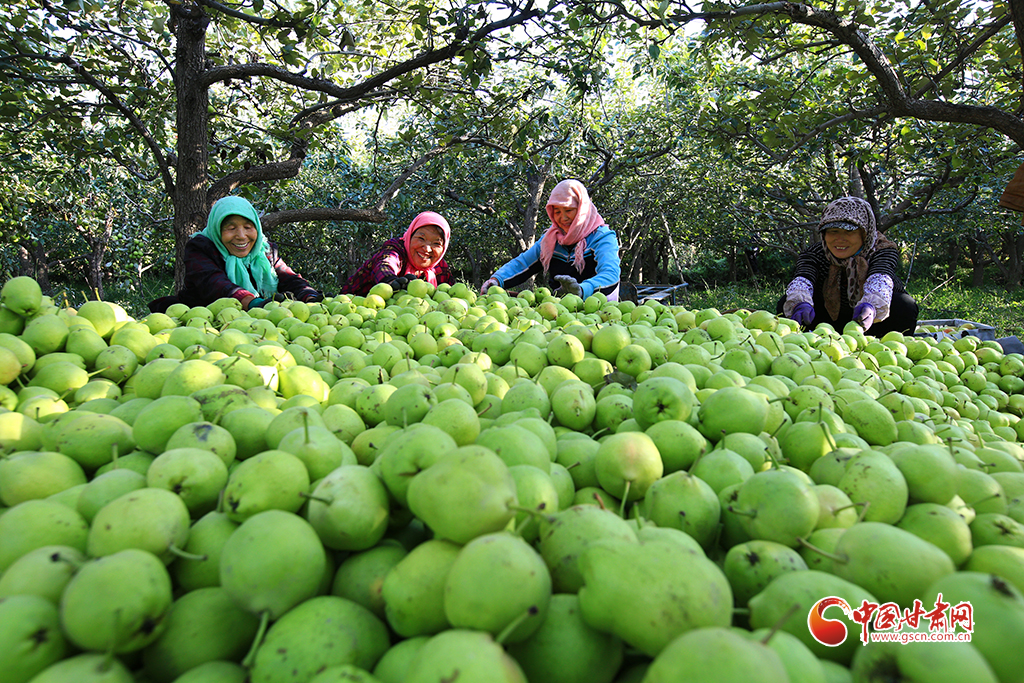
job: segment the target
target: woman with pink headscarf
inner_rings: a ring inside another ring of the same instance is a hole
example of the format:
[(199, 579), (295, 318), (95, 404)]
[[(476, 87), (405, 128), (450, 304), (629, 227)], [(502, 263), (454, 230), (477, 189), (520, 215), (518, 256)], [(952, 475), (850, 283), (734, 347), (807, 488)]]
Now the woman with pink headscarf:
[(485, 293), (490, 286), (513, 287), (542, 272), (548, 273), (560, 286), (560, 294), (573, 293), (585, 299), (597, 291), (604, 293), (611, 302), (617, 300), (620, 277), (619, 247), (615, 234), (606, 224), (591, 201), (585, 186), (576, 180), (561, 181), (552, 191), (546, 206), (551, 225), (540, 239), (522, 254), (499, 268), (481, 287), (481, 293)]
[(410, 279), (423, 279), (435, 286), (441, 283), (452, 283), (454, 279), (448, 265), (443, 259), (450, 241), (451, 229), (446, 219), (433, 211), (425, 211), (415, 217), (402, 237), (387, 240), (377, 252), (370, 256), (341, 288), (339, 293), (365, 296), (376, 283), (387, 282), (397, 289), (404, 288)]

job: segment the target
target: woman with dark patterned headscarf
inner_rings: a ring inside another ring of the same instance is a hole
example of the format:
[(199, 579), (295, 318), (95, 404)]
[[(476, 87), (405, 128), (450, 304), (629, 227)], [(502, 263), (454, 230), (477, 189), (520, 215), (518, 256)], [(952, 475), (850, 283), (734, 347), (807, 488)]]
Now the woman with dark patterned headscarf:
[(861, 198), (849, 196), (840, 198), (829, 204), (820, 220), (818, 230), (823, 240), (808, 247), (799, 255), (794, 279), (787, 286), (786, 294), (779, 303), (778, 312), (809, 328), (824, 322), (839, 330), (853, 319), (877, 337), (889, 331), (912, 333), (917, 325), (918, 305), (906, 291), (896, 272), (901, 262), (898, 246), (877, 231), (875, 215), (869, 203)]

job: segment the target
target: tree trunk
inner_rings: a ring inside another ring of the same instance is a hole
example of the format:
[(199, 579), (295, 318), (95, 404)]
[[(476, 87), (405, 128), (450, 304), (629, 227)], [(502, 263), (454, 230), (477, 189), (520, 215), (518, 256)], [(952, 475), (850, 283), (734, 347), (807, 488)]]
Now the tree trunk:
[(960, 257), (960, 246), (955, 240), (951, 240), (946, 243), (947, 247), (947, 278), (952, 278), (955, 276), (956, 270)]
[(175, 212), (174, 226), (175, 240), (175, 290), (184, 286), (184, 249), (189, 238), (204, 225), (209, 208), (207, 204), (208, 170), (208, 92), (199, 81), (206, 63), (205, 40), (209, 19), (200, 6), (171, 5), (176, 17), (175, 81), (177, 108), (177, 160), (174, 198)]

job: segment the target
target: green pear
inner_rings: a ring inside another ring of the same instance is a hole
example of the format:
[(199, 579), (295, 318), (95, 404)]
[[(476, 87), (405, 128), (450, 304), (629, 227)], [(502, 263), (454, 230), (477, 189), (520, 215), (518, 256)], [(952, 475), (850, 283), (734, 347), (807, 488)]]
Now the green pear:
[[(917, 641), (908, 643), (892, 642), (871, 642), (856, 652), (850, 668), (854, 680), (875, 681), (881, 680), (924, 681), (931, 683), (958, 683), (962, 681), (977, 681), (981, 683), (997, 683), (998, 679), (986, 660), (970, 642), (927, 642)], [(905, 633), (911, 629), (903, 627), (898, 632)]]
[(200, 403), (203, 419), (213, 422), (219, 422), (226, 413), (245, 407), (250, 407), (257, 404), (244, 389), (228, 384), (217, 384), (212, 386), (199, 389), (191, 393), (190, 397)]
[(386, 619), (386, 609), (383, 594), (383, 581), (389, 571), (408, 555), (408, 550), (397, 541), (386, 539), (373, 547), (363, 551), (351, 554), (338, 566), (332, 585), (331, 594), (351, 600), (365, 607), (382, 619)]
[(793, 548), (797, 547), (800, 538), (804, 538), (815, 529), (820, 513), (820, 503), (812, 487), (792, 471), (773, 469), (754, 474), (738, 488), (736, 503), (730, 507), (733, 512), (739, 514), (744, 528), (752, 539), (771, 540)]
[(550, 397), (542, 386), (532, 381), (524, 381), (513, 384), (502, 398), (502, 413), (513, 413), (529, 408), (535, 408), (543, 415), (550, 413), (551, 407)]
[(387, 424), (402, 427), (419, 422), (437, 402), (437, 398), (431, 388), (417, 383), (412, 383), (400, 387), (389, 396), (384, 406), (384, 420)]
[(707, 440), (696, 428), (682, 420), (663, 420), (648, 427), (645, 432), (654, 442), (660, 453), (666, 474), (680, 470), (689, 469), (697, 459), (711, 447)]
[(117, 327), (111, 335), (109, 341), (111, 347), (122, 346), (131, 350), (134, 354), (138, 363), (143, 362), (150, 352), (161, 341), (149, 331), (148, 326), (140, 322), (129, 321)]
[(0, 460), (0, 504), (11, 507), (27, 500), (43, 498), (86, 482), (86, 474), (77, 461), (60, 453), (45, 451), (27, 451), (13, 454)]
[(592, 628), (617, 635), (628, 645), (654, 658), (671, 642), (686, 632), (709, 626), (728, 626), (732, 619), (733, 596), (727, 579), (718, 566), (702, 555), (673, 542), (653, 541), (638, 543), (616, 539), (603, 539), (589, 543), (578, 561), (584, 584), (578, 592), (583, 619)]
[(698, 410), (699, 428), (703, 435), (713, 441), (717, 441), (727, 434), (734, 432), (742, 432), (758, 434), (765, 430), (769, 409), (767, 397), (757, 392), (740, 387), (730, 386), (716, 390), (703, 400)]
[(916, 502), (928, 502), (942, 505), (949, 501), (958, 491), (959, 484), (957, 463), (946, 447), (936, 444), (934, 445), (915, 445), (897, 450), (888, 455), (900, 470), (907, 483), (910, 500)]
[(356, 457), (358, 464), (377, 467), (377, 472), (381, 472), (378, 461), (378, 457), (384, 446), (390, 443), (392, 435), (396, 438), (406, 431), (414, 429), (421, 423), (416, 424), (405, 430), (394, 426), (383, 424), (367, 429), (360, 433), (352, 440), (351, 447)]
[(576, 431), (586, 431), (593, 421), (596, 413), (596, 403), (592, 388), (584, 382), (573, 382), (560, 385), (550, 396), (553, 413), (558, 423)]
[(837, 486), (846, 471), (846, 467), (855, 456), (859, 455), (862, 449), (849, 447), (841, 447), (831, 451), (824, 456), (814, 461), (808, 472), (808, 474), (816, 484)]
[[(531, 465), (513, 465), (508, 468), (515, 482), (517, 500), (524, 511), (518, 512), (515, 519), (515, 527), (518, 534), (527, 541), (533, 543), (539, 536), (540, 518), (528, 511), (542, 512), (547, 511), (556, 512), (562, 508), (552, 475), (547, 471)], [(571, 478), (566, 475), (571, 488)], [(557, 465), (551, 464), (552, 471)], [(565, 494), (571, 499), (572, 494)]]
[(313, 597), (322, 583), (327, 566), (325, 551), (315, 531), (304, 519), (292, 513), (280, 510), (268, 510), (254, 515), (241, 524), (223, 545), (220, 558), (220, 583), (238, 604), (252, 613), (274, 621), (296, 605)]
[(160, 637), (166, 627), (166, 616), (173, 602), (171, 580), (164, 563), (156, 556), (144, 550), (129, 548), (91, 561), (82, 566), (67, 585), (61, 599), (60, 611), (62, 627), (69, 640), (82, 649), (123, 653), (140, 650)]
[(158, 455), (163, 452), (170, 437), (183, 425), (204, 420), (199, 402), (189, 396), (167, 395), (157, 399), (146, 405), (139, 411), (132, 425), (132, 435), (137, 447), (154, 455)]
[(205, 449), (186, 447), (166, 450), (152, 462), (147, 472), (146, 479), (148, 487), (168, 490), (180, 496), (192, 517), (199, 517), (215, 508), (228, 480), (228, 468), (217, 454)]
[(540, 533), (539, 549), (551, 574), (553, 591), (559, 593), (576, 593), (583, 583), (579, 567), (579, 557), (590, 542), (607, 537), (636, 542), (636, 533), (628, 523), (613, 512), (591, 505), (575, 505), (557, 513), (544, 515)]
[(236, 448), (233, 436), (225, 428), (207, 421), (200, 421), (183, 425), (176, 430), (168, 440), (165, 446), (167, 450), (182, 448), (196, 448), (209, 451), (217, 455), (226, 466), (230, 466), (235, 460)]
[(501, 416), (495, 420), (495, 426), (506, 426), (512, 424), (530, 431), (540, 438), (547, 451), (550, 461), (556, 461), (558, 436), (554, 429), (548, 421), (529, 411), (525, 415), (515, 416), (507, 421), (503, 421)]
[(169, 358), (156, 358), (139, 367), (134, 376), (135, 393), (139, 397), (151, 399), (160, 398), (164, 382), (173, 370), (181, 363), (181, 359)]
[(995, 545), (1024, 548), (1024, 526), (1009, 516), (996, 513), (980, 513), (970, 524), (971, 538), (975, 547)]
[(807, 565), (799, 553), (787, 546), (772, 541), (752, 540), (732, 547), (726, 553), (722, 567), (723, 571), (731, 586), (736, 606), (741, 608), (745, 607), (750, 599), (762, 590), (777, 576), (785, 572), (808, 570)]
[(845, 492), (854, 503), (867, 504), (863, 519), (867, 521), (894, 524), (903, 516), (908, 502), (909, 493), (906, 480), (899, 469), (887, 455), (878, 451), (866, 450), (856, 455), (848, 461), (845, 471), (836, 486)]
[(837, 487), (826, 484), (816, 484), (812, 487), (819, 500), (819, 516), (815, 529), (832, 528), (848, 528), (858, 521), (858, 509), (853, 504), (847, 494)]
[(598, 631), (588, 626), (581, 617), (578, 596), (569, 594), (553, 594), (549, 602), (547, 615), (536, 631), (523, 641), (507, 644), (506, 649), (521, 667), (530, 683), (611, 683), (625, 658), (622, 641), (616, 636)]
[(595, 457), (601, 444), (585, 434), (577, 438), (556, 439), (556, 462), (567, 468), (577, 489), (592, 486), (597, 486), (598, 482), (595, 468), (596, 464)]
[(417, 545), (384, 576), (381, 588), (387, 623), (398, 634), (406, 638), (422, 635), (432, 635), (451, 627), (444, 610), (444, 593), (447, 576), (462, 546), (445, 540), (433, 539)]
[[(550, 574), (540, 555), (523, 538), (508, 533), (500, 532), (478, 536), (461, 549), (449, 570), (444, 589), (444, 612), (452, 627), (486, 631), (506, 642), (520, 642), (536, 631), (545, 619), (552, 590)], [(495, 585), (503, 586), (501, 590), (494, 590)]]
[(64, 658), (69, 648), (61, 631), (60, 618), (57, 606), (51, 601), (37, 595), (26, 594), (0, 597), (0, 671), (4, 672), (4, 680), (13, 683), (26, 683), (49, 666)]
[(221, 660), (240, 661), (250, 647), (259, 625), (258, 618), (235, 604), (228, 592), (218, 586), (193, 590), (180, 596), (172, 605), (166, 616), (163, 634), (142, 651), (143, 670), (149, 678), (158, 683), (170, 683), (189, 670), (208, 662)]
[(963, 518), (949, 507), (932, 503), (920, 503), (909, 506), (896, 526), (935, 545), (947, 553), (955, 566), (961, 567), (975, 551), (972, 539), (971, 528)]
[(975, 512), (980, 514), (989, 513), (1005, 514), (1007, 510), (1007, 500), (1004, 490), (998, 481), (990, 475), (980, 470), (959, 466), (958, 471), (958, 489), (957, 494), (967, 506), (973, 508)]
[(6, 571), (10, 565), (23, 556), (39, 547), (55, 545), (68, 546), (85, 553), (89, 529), (88, 523), (74, 508), (49, 499), (36, 499), (22, 502), (5, 510), (0, 517), (0, 537), (5, 540), (0, 546), (0, 573)]
[(480, 433), (480, 424), (479, 419), (472, 405), (458, 399), (452, 398), (441, 400), (439, 395), (439, 403), (432, 407), (423, 418), (422, 423), (436, 426), (447, 432), (459, 446), (464, 446), (474, 443)]
[(551, 463), (546, 446), (539, 437), (525, 427), (513, 424), (504, 426), (493, 426), (481, 432), (475, 443), (490, 449), (495, 453), (510, 467), (518, 465), (530, 465), (545, 472), (549, 472)]
[(634, 501), (643, 498), (650, 486), (663, 475), (664, 467), (660, 455), (652, 439), (642, 432), (615, 433), (602, 442), (595, 456), (595, 471), (601, 487), (626, 501)]
[(59, 605), (60, 597), (66, 584), (77, 570), (86, 560), (85, 555), (75, 547), (54, 545), (37, 548), (27, 553), (10, 565), (0, 578), (0, 598), (18, 595), (35, 595), (45, 598), (55, 605)]
[(432, 465), (414, 476), (408, 486), (407, 496), (409, 509), (439, 536), (459, 543), (465, 543), (480, 535), (501, 530), (516, 516), (513, 507), (517, 505), (514, 480), (505, 463), (492, 451), (481, 446), (467, 446), (443, 455)]
[(455, 441), (449, 434), (438, 427), (421, 423), (417, 423), (397, 433), (381, 448), (377, 459), (380, 469), (381, 477), (390, 494), (398, 504), (404, 507), (408, 506), (407, 494), (410, 483), (417, 474), (435, 463), (446, 454), (456, 451), (458, 447)]
[(486, 681), (490, 683), (526, 683), (526, 678), (519, 666), (489, 634), (474, 630), (450, 629), (432, 637), (422, 645), (410, 662), (404, 683), (432, 683), (438, 681), (454, 681), (460, 679), (467, 681)]
[(0, 291), (0, 302), (9, 310), (24, 318), (32, 317), (42, 306), (43, 296), (40, 286), (34, 279), (28, 276), (16, 276), (6, 281)]
[[(25, 374), (30, 372), (37, 361), (36, 354), (30, 345), (19, 337), (9, 333), (0, 332), (0, 346), (12, 352), (19, 361), (21, 369), (19, 374)], [(0, 307), (0, 311), (5, 310)]]
[(66, 351), (81, 356), (88, 367), (94, 368), (96, 359), (102, 351), (108, 348), (108, 344), (95, 330), (83, 327), (77, 327), (70, 330), (65, 345)]
[(332, 431), (343, 442), (350, 446), (357, 435), (366, 429), (365, 423), (355, 410), (344, 404), (335, 404), (325, 407), (321, 416), (326, 427)]
[(726, 681), (756, 680), (766, 683), (784, 683), (790, 680), (782, 661), (777, 653), (763, 644), (746, 638), (731, 630), (723, 627), (705, 627), (689, 631), (671, 642), (655, 657), (643, 679), (644, 683), (670, 683), (683, 680), (695, 683), (718, 683)]
[(167, 490), (147, 487), (127, 493), (109, 502), (96, 513), (89, 531), (87, 550), (91, 557), (107, 556), (131, 548), (142, 549), (158, 557), (167, 564), (174, 560), (187, 541), (190, 524), (188, 508), (179, 496)]
[(915, 599), (922, 599), (929, 585), (940, 578), (956, 571), (953, 560), (940, 548), (898, 527), (876, 522), (862, 522), (851, 527), (839, 539), (834, 550), (835, 559), (834, 570), (836, 575), (863, 587), (884, 602), (894, 602), (899, 605), (912, 605)]
[(167, 375), (161, 389), (161, 396), (188, 396), (201, 389), (207, 388), (225, 383), (225, 376), (222, 370), (211, 362), (195, 359), (182, 361)]
[[(1011, 546), (989, 545), (975, 548), (967, 561), (961, 568), (965, 571), (991, 574), (1001, 577), (1011, 584), (1019, 591), (1024, 592), (1024, 549)], [(0, 578), (0, 588), (1, 590), (7, 575), (5, 573), (4, 578)], [(8, 573), (14, 570), (12, 566)]]
[[(926, 610), (931, 610), (938, 601), (950, 605), (950, 610), (966, 603), (970, 604), (973, 630), (969, 643), (980, 652), (995, 673), (999, 683), (1008, 683), (1019, 680), (1021, 672), (1024, 668), (1024, 599), (1020, 591), (998, 576), (967, 571), (961, 571), (940, 578), (931, 585), (922, 600)], [(955, 629), (963, 632), (962, 624)]]
[(153, 401), (153, 399), (138, 397), (131, 397), (126, 399), (122, 396), (123, 401), (119, 407), (112, 410), (109, 414), (122, 420), (130, 425), (134, 425), (134, 422), (138, 415), (144, 407)]
[(111, 344), (108, 348), (101, 350), (94, 359), (93, 366), (100, 376), (120, 384), (124, 382), (135, 373), (139, 366), (139, 360), (134, 351), (126, 346), (119, 344)]
[(318, 534), (326, 547), (336, 550), (356, 551), (365, 550), (377, 544), (387, 531), (389, 519), (389, 503), (387, 490), (379, 478), (366, 466), (353, 464), (340, 466), (325, 476), (310, 494), (306, 517)]
[(273, 509), (295, 513), (303, 506), (303, 495), (309, 491), (310, 483), (309, 473), (302, 461), (296, 455), (280, 450), (269, 450), (241, 461), (231, 470), (223, 494), (224, 510), (233, 521), (242, 522), (256, 514)]
[(42, 440), (43, 428), (36, 420), (19, 412), (0, 412), (0, 452), (9, 453), (20, 451), (34, 451), (40, 447)]
[(314, 425), (295, 429), (284, 436), (278, 444), (278, 449), (294, 454), (306, 465), (311, 481), (316, 481), (323, 478), (342, 465), (357, 465), (357, 457), (350, 447), (342, 441), (328, 428)]
[(724, 441), (724, 437), (713, 450), (699, 458), (690, 469), (690, 474), (707, 482), (716, 493), (728, 486), (741, 483), (753, 476), (755, 471), (749, 461), (739, 454), (732, 450), (720, 447)]
[[(823, 597), (836, 596), (844, 599), (848, 605), (859, 607), (863, 601), (878, 604), (878, 600), (864, 588), (830, 573), (810, 569), (802, 572), (784, 572), (771, 581), (765, 589), (753, 597), (748, 603), (750, 611), (749, 622), (752, 629), (777, 628), (797, 637), (818, 657), (848, 665), (856, 649), (862, 646), (855, 634), (851, 634), (838, 646), (830, 647), (820, 643), (812, 637), (808, 628), (808, 613)], [(844, 535), (849, 531), (838, 530)]]
[(132, 427), (114, 415), (95, 413), (86, 413), (61, 428), (53, 449), (74, 459), (88, 472), (93, 472), (117, 457), (131, 452), (136, 446)]
[(694, 539), (704, 548), (710, 548), (715, 540), (721, 516), (721, 506), (718, 496), (712, 487), (703, 480), (684, 471), (678, 471), (661, 478), (651, 484), (640, 506), (640, 515), (661, 527), (675, 528), (685, 532)]
[(146, 487), (146, 476), (129, 469), (113, 469), (93, 477), (78, 496), (76, 509), (90, 525), (98, 511), (108, 503), (125, 494)]
[(135, 680), (127, 666), (118, 659), (105, 654), (86, 653), (77, 655), (58, 661), (31, 679), (36, 683), (131, 683)]
[(633, 395), (634, 414), (641, 429), (645, 430), (658, 422), (669, 420), (687, 421), (697, 403), (693, 393), (686, 383), (674, 377), (668, 376), (652, 376), (639, 383)]
[(325, 427), (321, 414), (315, 409), (305, 406), (294, 406), (284, 409), (273, 417), (266, 428), (265, 437), (267, 446), (272, 449), (277, 449), (282, 439), (288, 434), (297, 429), (309, 426)]
[(789, 677), (790, 683), (826, 683), (826, 676), (822, 661), (817, 658), (804, 643), (794, 636), (784, 631), (769, 629), (760, 629), (753, 631), (748, 631), (741, 629), (733, 629), (733, 631), (750, 640), (764, 644), (778, 655)]
[(797, 421), (788, 428), (779, 438), (779, 445), (783, 455), (790, 464), (805, 472), (809, 472), (812, 465), (833, 450), (831, 433), (822, 422)]
[(42, 386), (50, 389), (60, 395), (73, 394), (89, 381), (89, 374), (82, 368), (70, 362), (61, 361), (47, 364), (36, 372), (27, 386)]
[(268, 426), (276, 415), (261, 407), (253, 406), (231, 411), (222, 417), (219, 424), (227, 430), (232, 436), (236, 446), (236, 458), (241, 461), (251, 457), (268, 449), (266, 434)]
[(239, 525), (228, 518), (226, 514), (220, 511), (212, 511), (192, 523), (184, 550), (192, 559), (172, 563), (170, 569), (176, 586), (185, 591), (220, 585), (220, 558), (224, 544)]
[(144, 476), (146, 475), (149, 467), (156, 456), (142, 451), (136, 450), (124, 456), (120, 456), (115, 458), (109, 463), (98, 468), (94, 474), (95, 477), (108, 471), (116, 469), (130, 469)]

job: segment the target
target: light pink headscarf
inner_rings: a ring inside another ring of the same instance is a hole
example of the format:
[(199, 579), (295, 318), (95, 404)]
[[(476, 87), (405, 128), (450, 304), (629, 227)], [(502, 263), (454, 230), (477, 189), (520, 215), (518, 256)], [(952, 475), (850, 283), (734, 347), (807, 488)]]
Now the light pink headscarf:
[[(417, 215), (413, 220), (403, 236), (403, 241), (407, 255), (405, 268), (402, 275), (413, 274), (422, 275), (425, 280), (436, 286), (436, 277), (433, 269), (442, 261), (450, 242), (451, 228), (446, 219), (438, 213), (430, 211), (426, 211)], [(441, 254), (435, 262), (427, 269), (423, 271), (416, 270), (408, 256), (411, 252), (411, 239), (414, 232), (419, 228), (425, 226), (434, 226), (442, 231), (443, 245)]]
[[(541, 238), (540, 253), (540, 260), (545, 271), (548, 270), (556, 243), (565, 246), (575, 245), (573, 264), (581, 274), (584, 269), (585, 238), (605, 223), (591, 201), (585, 186), (577, 180), (570, 179), (558, 183), (552, 191), (546, 206), (546, 212), (552, 224)], [(567, 233), (554, 223), (553, 210), (555, 206), (567, 208), (578, 208), (577, 213)]]

